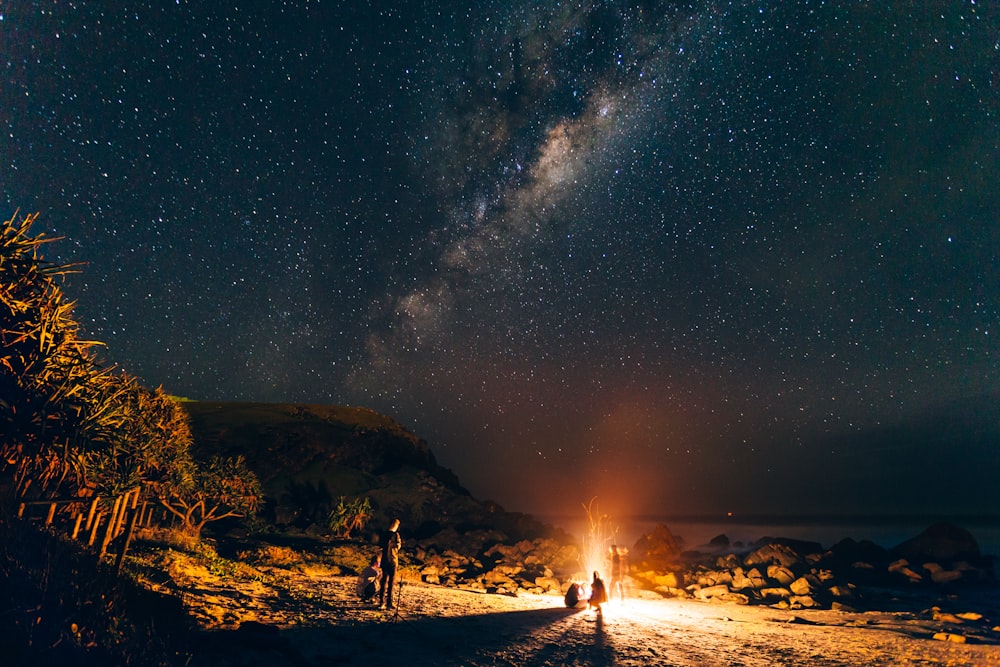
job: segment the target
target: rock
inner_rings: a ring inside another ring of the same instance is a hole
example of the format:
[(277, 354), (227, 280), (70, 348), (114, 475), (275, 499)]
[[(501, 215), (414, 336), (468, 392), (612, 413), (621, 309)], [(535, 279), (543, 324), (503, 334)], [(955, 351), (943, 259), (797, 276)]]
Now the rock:
[(829, 594), (834, 598), (847, 599), (854, 597), (854, 592), (850, 586), (835, 585), (830, 587), (828, 590)]
[(716, 567), (723, 570), (733, 570), (741, 565), (740, 557), (735, 554), (731, 553), (724, 556), (719, 556), (716, 560)]
[(656, 587), (679, 588), (683, 586), (683, 576), (679, 577), (677, 573), (671, 572), (660, 574), (653, 575), (652, 582)]
[(767, 567), (767, 578), (784, 586), (789, 585), (796, 578), (793, 572), (789, 569), (781, 565), (772, 564)]
[(815, 600), (810, 595), (793, 595), (787, 600), (792, 608), (811, 608), (819, 606)]
[(632, 560), (634, 564), (643, 568), (660, 571), (676, 570), (680, 568), (681, 562), (682, 545), (672, 534), (667, 526), (659, 524), (649, 533), (638, 539), (632, 550)]
[(798, 555), (798, 557), (803, 559), (810, 554), (823, 554), (824, 552), (821, 543), (784, 537), (763, 537), (753, 544), (754, 549), (764, 546), (777, 544), (786, 547), (792, 552)]
[(766, 581), (757, 568), (751, 568), (749, 572), (744, 573), (742, 568), (738, 568), (733, 574), (732, 581), (732, 588), (736, 590), (749, 589), (760, 589), (766, 585)]
[(889, 558), (887, 550), (879, 545), (869, 540), (856, 541), (850, 538), (846, 538), (833, 545), (825, 554), (827, 560), (833, 560), (845, 564), (857, 562), (874, 563), (887, 563)]
[(495, 569), (486, 573), (483, 577), (483, 581), (487, 588), (491, 586), (509, 586), (516, 587), (515, 583), (508, 574), (497, 569)]
[(766, 579), (762, 574), (758, 568), (752, 568), (746, 575), (746, 577), (750, 583), (750, 587), (756, 589), (762, 588), (767, 585)]
[(711, 597), (711, 601), (716, 602), (721, 602), (734, 604), (747, 605), (749, 604), (750, 600), (748, 596), (741, 593), (730, 592)]
[(909, 562), (905, 559), (900, 559), (891, 563), (888, 567), (888, 572), (899, 574), (905, 577), (910, 581), (915, 583), (922, 581), (923, 577), (914, 571), (909, 566)]
[(966, 643), (966, 639), (964, 636), (956, 634), (943, 632), (933, 634), (933, 639), (941, 641), (944, 641), (956, 643)]
[(963, 576), (962, 572), (958, 570), (939, 570), (931, 573), (930, 577), (933, 582), (937, 584), (944, 584), (956, 582), (961, 580)]
[(932, 614), (932, 619), (937, 622), (957, 624), (962, 624), (966, 621), (953, 614), (941, 612), (939, 610), (935, 609)]
[(774, 599), (788, 599), (791, 595), (789, 589), (782, 587), (767, 587), (759, 590), (759, 594), (766, 602)]
[(712, 538), (709, 542), (708, 546), (714, 549), (727, 549), (730, 545), (730, 540), (726, 535), (722, 534)]
[(533, 583), (538, 587), (546, 591), (561, 591), (561, 585), (558, 579), (550, 576), (544, 576), (535, 578)]
[(814, 571), (815, 575), (819, 581), (823, 583), (827, 583), (835, 579), (835, 575), (831, 570), (827, 569), (819, 569)]
[(794, 595), (803, 596), (810, 595), (820, 588), (820, 582), (812, 575), (805, 575), (790, 583), (789, 588)]
[(730, 589), (727, 585), (721, 584), (720, 585), (710, 586), (696, 589), (694, 593), (697, 598), (704, 600), (708, 600), (714, 597), (730, 593)]
[(760, 547), (748, 554), (743, 563), (748, 566), (777, 564), (789, 568), (796, 566), (801, 564), (802, 560), (796, 552), (788, 546), (778, 543), (771, 543)]
[(904, 558), (912, 562), (934, 561), (939, 562), (949, 562), (959, 560), (979, 561), (981, 556), (978, 544), (974, 538), (967, 530), (946, 522), (931, 525), (919, 535), (890, 549), (890, 553), (897, 558)]

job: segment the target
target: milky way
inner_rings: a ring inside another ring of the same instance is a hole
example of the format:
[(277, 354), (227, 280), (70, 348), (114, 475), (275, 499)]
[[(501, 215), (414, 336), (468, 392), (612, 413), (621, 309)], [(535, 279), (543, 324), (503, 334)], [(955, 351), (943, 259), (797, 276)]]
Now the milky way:
[(114, 12), (85, 3), (33, 3), (0, 8), (0, 66), (4, 66), (0, 176), (3, 211), (40, 211), (45, 232), (63, 237), (53, 259), (89, 262), (67, 287), (90, 334), (107, 343), (106, 358), (151, 384), (191, 398), (364, 404), (391, 415), (422, 437), (473, 492), (517, 509), (572, 509), (595, 494), (621, 512), (814, 511), (1000, 512), (986, 481), (1000, 471), (998, 236), (1000, 203), (1000, 17), (994, 3), (957, 2), (905, 8), (817, 3), (654, 2), (631, 4), (590, 2), (388, 3), (377, 9), (312, 2), (241, 5), (143, 2)]

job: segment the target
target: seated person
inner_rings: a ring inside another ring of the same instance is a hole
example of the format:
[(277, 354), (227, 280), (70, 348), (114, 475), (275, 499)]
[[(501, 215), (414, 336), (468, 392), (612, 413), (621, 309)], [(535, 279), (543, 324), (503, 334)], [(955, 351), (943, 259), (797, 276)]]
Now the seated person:
[(357, 593), (362, 602), (368, 602), (374, 599), (377, 589), (377, 584), (381, 576), (381, 570), (380, 565), (381, 559), (381, 555), (377, 555), (372, 558), (371, 563), (365, 568), (359, 576), (357, 583)]
[(596, 570), (593, 574), (593, 580), (591, 584), (591, 594), (588, 603), (588, 607), (594, 607), (599, 614), (601, 611), (601, 605), (607, 602), (608, 598), (604, 581), (600, 578), (599, 574)]
[(566, 607), (571, 608), (581, 608), (586, 602), (584, 592), (582, 586), (579, 584), (574, 582), (570, 584), (565, 595), (564, 600)]

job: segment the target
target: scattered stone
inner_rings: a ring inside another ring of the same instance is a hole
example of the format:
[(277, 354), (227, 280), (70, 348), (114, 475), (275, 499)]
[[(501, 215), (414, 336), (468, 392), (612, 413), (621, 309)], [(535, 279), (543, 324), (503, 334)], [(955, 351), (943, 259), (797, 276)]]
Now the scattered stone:
[(955, 643), (966, 643), (966, 639), (964, 636), (956, 634), (943, 632), (938, 632), (933, 635), (933, 639), (941, 641), (945, 641)]

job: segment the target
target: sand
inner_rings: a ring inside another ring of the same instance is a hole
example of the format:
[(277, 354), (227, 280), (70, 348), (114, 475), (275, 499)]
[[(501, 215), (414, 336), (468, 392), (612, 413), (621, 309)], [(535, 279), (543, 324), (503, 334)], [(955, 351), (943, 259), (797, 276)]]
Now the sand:
[(566, 609), (559, 595), (498, 596), (409, 581), (400, 589), (398, 609), (385, 611), (359, 603), (354, 594), (355, 579), (313, 571), (275, 569), (259, 580), (224, 578), (178, 567), (171, 580), (153, 587), (182, 598), (206, 634), (194, 649), (189, 665), (336, 665), (373, 667), (377, 665), (548, 666), (576, 665), (628, 667), (644, 665), (726, 666), (955, 665), (1000, 666), (1000, 631), (995, 630), (997, 619), (985, 619), (967, 626), (935, 620), (927, 609), (901, 612), (784, 611), (771, 608), (662, 598), (651, 592), (637, 592), (627, 600), (608, 603), (600, 614), (590, 610)]

